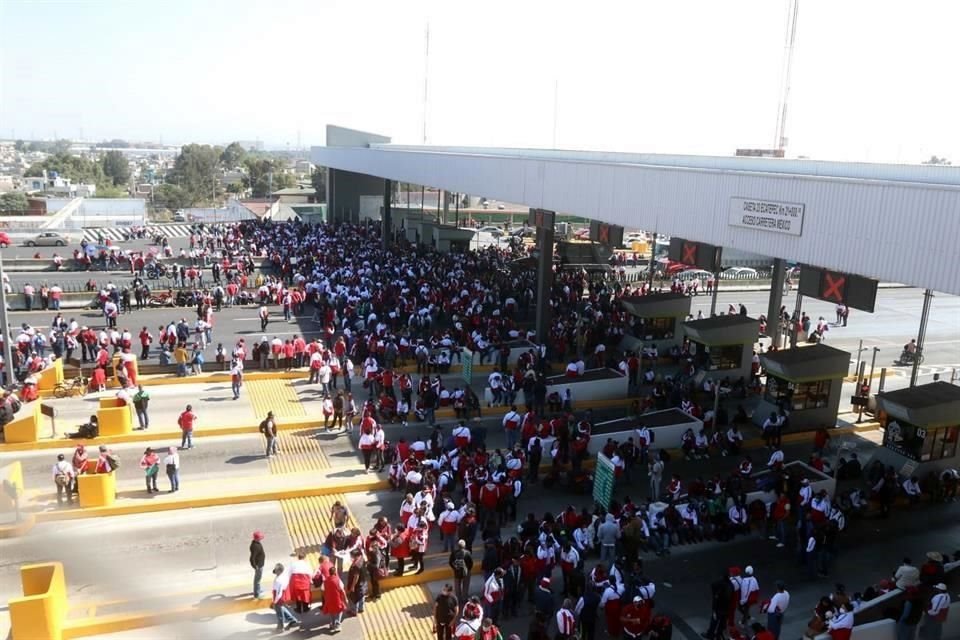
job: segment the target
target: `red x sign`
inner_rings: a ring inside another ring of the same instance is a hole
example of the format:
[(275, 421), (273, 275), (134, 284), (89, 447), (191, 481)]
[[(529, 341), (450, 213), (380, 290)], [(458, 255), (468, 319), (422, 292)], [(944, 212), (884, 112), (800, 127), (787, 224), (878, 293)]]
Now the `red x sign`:
[(696, 265), (696, 262), (698, 243), (684, 242), (682, 249), (682, 258), (681, 263), (689, 265)]
[(839, 273), (824, 271), (821, 289), (821, 298), (825, 300), (841, 303), (845, 300), (845, 290), (846, 276)]
[(598, 241), (602, 243), (609, 243), (609, 225), (605, 224), (600, 224), (598, 228)]

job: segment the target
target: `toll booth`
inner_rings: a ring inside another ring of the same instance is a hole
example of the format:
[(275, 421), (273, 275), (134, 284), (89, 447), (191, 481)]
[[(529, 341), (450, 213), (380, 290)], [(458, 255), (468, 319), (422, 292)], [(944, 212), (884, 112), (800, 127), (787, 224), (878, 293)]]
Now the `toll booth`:
[(432, 225), (433, 241), (433, 245), (439, 252), (447, 252), (451, 251), (463, 252), (469, 249), (470, 243), (476, 232), (469, 229), (463, 229), (450, 225)]
[(835, 425), (842, 392), (843, 378), (849, 373), (850, 353), (821, 344), (768, 352), (760, 355), (760, 365), (766, 373), (766, 383), (762, 397), (754, 412), (754, 419), (759, 425), (774, 411), (783, 408), (789, 412), (791, 428), (797, 430), (811, 430), (822, 426), (831, 427)]
[(883, 448), (879, 449), (874, 458), (891, 465), (903, 476), (917, 475), (922, 476), (932, 470), (958, 466), (958, 436), (960, 432), (960, 387), (943, 381), (938, 381), (927, 384), (878, 394), (877, 399), (879, 420), (884, 427)]
[(690, 350), (697, 370), (712, 379), (729, 378), (734, 381), (741, 377), (747, 378), (750, 372), (752, 352), (759, 335), (759, 321), (748, 316), (736, 314), (731, 314), (685, 322), (682, 326), (684, 334), (690, 343)]
[(672, 345), (679, 344), (682, 339), (681, 323), (690, 315), (691, 301), (690, 297), (680, 293), (667, 292), (642, 296), (630, 296), (619, 299), (625, 310), (637, 319), (638, 326), (632, 335), (625, 335), (620, 345), (622, 350), (639, 352), (644, 345), (656, 344), (660, 353), (665, 354)]

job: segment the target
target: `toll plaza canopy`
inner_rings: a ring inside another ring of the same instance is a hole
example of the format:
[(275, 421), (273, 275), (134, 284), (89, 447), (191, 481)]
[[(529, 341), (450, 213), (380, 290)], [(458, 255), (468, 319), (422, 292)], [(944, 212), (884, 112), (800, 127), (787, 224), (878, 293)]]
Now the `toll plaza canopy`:
[[(898, 283), (960, 295), (960, 269), (954, 268), (960, 255), (960, 167), (899, 165), (742, 157), (718, 157), (496, 148), (409, 146), (385, 144), (382, 137), (328, 126), (327, 146), (312, 147), (312, 161), (318, 166), (479, 196), (585, 217), (634, 229), (640, 229)], [(351, 136), (331, 136), (331, 130), (348, 131)]]

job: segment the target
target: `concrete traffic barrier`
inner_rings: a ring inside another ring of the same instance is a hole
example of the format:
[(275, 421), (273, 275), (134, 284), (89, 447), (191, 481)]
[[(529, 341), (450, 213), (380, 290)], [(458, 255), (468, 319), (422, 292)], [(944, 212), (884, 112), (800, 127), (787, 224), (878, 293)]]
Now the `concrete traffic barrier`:
[(117, 494), (116, 485), (116, 475), (112, 472), (96, 473), (97, 460), (89, 460), (87, 464), (87, 472), (77, 476), (78, 484), (79, 501), (82, 508), (109, 507), (115, 504)]
[(9, 443), (31, 443), (39, 440), (41, 411), (41, 401), (36, 401), (25, 404), (15, 418), (4, 426), (4, 442)]
[(52, 365), (44, 369), (39, 373), (37, 387), (38, 391), (51, 391), (55, 388), (57, 384), (62, 384), (64, 380), (63, 363), (62, 357), (54, 361)]
[(132, 406), (114, 397), (99, 399), (99, 407), (97, 413), (99, 433), (102, 436), (111, 436), (126, 435), (132, 433)]
[(48, 563), (22, 566), (20, 570), (23, 597), (8, 600), (12, 636), (13, 640), (62, 640), (64, 623), (67, 611), (67, 603), (64, 572), (62, 563)]

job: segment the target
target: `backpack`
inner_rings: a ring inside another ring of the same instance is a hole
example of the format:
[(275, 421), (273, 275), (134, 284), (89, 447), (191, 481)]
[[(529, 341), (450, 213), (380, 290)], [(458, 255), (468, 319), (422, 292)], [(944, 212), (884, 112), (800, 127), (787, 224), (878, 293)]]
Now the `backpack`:
[(467, 575), (467, 567), (464, 554), (460, 552), (455, 555), (453, 562), (453, 569), (455, 577), (462, 578)]
[(108, 454), (106, 457), (107, 463), (111, 471), (117, 470), (120, 466), (120, 460), (116, 456), (112, 454)]

